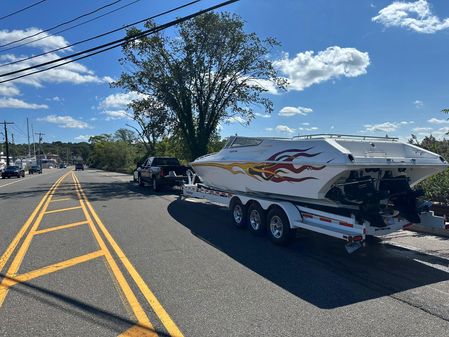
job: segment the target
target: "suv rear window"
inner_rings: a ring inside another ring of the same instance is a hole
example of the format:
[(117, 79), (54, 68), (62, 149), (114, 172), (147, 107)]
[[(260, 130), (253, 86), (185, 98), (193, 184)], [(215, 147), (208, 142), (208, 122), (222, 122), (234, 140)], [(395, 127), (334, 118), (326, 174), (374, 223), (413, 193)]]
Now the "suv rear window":
[(154, 158), (153, 163), (152, 161), (152, 166), (178, 166), (180, 165), (179, 161), (175, 158)]

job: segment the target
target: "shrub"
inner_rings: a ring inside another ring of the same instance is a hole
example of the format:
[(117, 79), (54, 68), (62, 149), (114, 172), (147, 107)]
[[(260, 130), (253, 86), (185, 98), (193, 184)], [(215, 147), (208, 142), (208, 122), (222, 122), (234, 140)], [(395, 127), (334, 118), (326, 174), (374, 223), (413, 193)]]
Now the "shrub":
[(445, 205), (449, 205), (449, 168), (448, 170), (430, 177), (418, 185), (425, 191), (425, 195), (427, 199), (444, 204)]

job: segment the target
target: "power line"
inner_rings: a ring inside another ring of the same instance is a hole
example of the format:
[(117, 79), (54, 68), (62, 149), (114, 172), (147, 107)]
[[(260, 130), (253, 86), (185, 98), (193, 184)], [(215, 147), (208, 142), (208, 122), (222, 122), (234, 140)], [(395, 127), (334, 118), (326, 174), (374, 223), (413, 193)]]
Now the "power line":
[(13, 127), (16, 131), (17, 132), (21, 134), (22, 136), (26, 136), (25, 132), (21, 129), (18, 125), (14, 124)]
[(107, 4), (87, 13), (85, 13), (79, 16), (64, 22), (57, 25), (40, 31), (34, 34), (29, 35), (20, 39), (13, 41), (10, 42), (6, 44), (0, 45), (0, 47), (4, 47), (24, 40), (44, 33), (55, 29), (60, 27), (78, 20), (81, 18), (88, 16), (99, 11), (103, 9), (111, 6), (119, 2), (124, 1), (122, 0), (116, 0), (112, 2)]
[[(35, 55), (22, 59), (13, 62), (2, 64), (0, 64), (0, 68), (6, 66), (15, 64), (38, 57), (57, 52), (61, 50), (65, 49), (99, 38), (116, 32), (130, 27), (161, 16), (174, 12), (178, 10), (192, 5), (203, 0), (196, 0), (188, 3), (166, 11), (150, 17), (143, 19), (113, 30), (82, 40), (63, 47), (58, 48), (50, 51)], [(136, 0), (139, 1), (141, 0)]]
[(43, 40), (64, 32), (65, 32), (83, 25), (99, 19), (106, 16), (123, 9), (140, 1), (142, 0), (134, 0), (134, 1), (107, 12), (88, 20), (84, 21), (81, 22), (77, 24), (66, 28), (36, 39), (26, 42), (7, 48), (0, 50), (0, 52), (4, 52), (21, 47), (27, 45), (31, 44), (31, 43)]
[[(92, 56), (112, 49), (137, 39), (157, 32), (186, 21), (203, 14), (239, 1), (240, 0), (228, 0), (189, 15), (169, 22), (165, 24), (151, 28), (133, 36), (120, 39), (95, 47), (76, 53), (69, 55), (60, 58), (22, 69), (14, 71), (8, 73), (0, 74), (0, 77), (3, 77), (42, 67), (68, 59), (70, 60), (56, 65), (19, 76), (11, 78), (6, 80), (0, 81), (0, 84), (11, 81), (56, 68), (72, 62)], [(80, 56), (80, 57), (73, 59), (69, 59), (76, 56)], [(79, 55), (87, 54), (86, 53), (91, 53), (83, 56)]]
[(42, 0), (28, 6), (16, 11), (9, 14), (5, 15), (1, 17), (0, 16), (0, 20), (2, 20), (24, 11), (37, 5), (46, 1), (48, 0)]

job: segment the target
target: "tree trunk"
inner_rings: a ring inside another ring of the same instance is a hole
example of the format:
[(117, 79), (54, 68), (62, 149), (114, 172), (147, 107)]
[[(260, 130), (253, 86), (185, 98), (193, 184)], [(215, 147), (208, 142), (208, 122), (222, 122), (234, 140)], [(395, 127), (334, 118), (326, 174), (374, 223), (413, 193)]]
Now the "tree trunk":
[(192, 161), (199, 157), (204, 155), (208, 153), (208, 151), (209, 137), (205, 137), (204, 135), (198, 135), (192, 142), (188, 143), (193, 145), (189, 145), (190, 155), (190, 160)]

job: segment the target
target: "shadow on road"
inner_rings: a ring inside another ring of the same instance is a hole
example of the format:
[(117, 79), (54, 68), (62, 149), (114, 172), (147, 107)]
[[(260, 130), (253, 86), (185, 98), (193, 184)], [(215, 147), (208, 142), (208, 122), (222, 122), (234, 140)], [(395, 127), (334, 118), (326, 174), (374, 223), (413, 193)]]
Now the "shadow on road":
[[(123, 198), (130, 199), (139, 199), (151, 197), (156, 195), (160, 196), (165, 195), (180, 195), (180, 189), (175, 187), (176, 188), (165, 187), (159, 192), (154, 192), (149, 186), (142, 187), (131, 181), (127, 182), (114, 181), (114, 182), (101, 183), (93, 182), (82, 182), (81, 185), (90, 201), (98, 201)], [(9, 192), (0, 190), (0, 200), (11, 198), (18, 199), (30, 197), (34, 197), (37, 195), (43, 195), (51, 188), (52, 184), (45, 184), (33, 189)], [(72, 183), (65, 183), (65, 182), (58, 187), (58, 194), (70, 193), (75, 189)]]
[[(140, 325), (135, 322), (125, 317), (120, 316), (113, 313), (80, 301), (75, 298), (37, 286), (27, 282), (21, 282), (21, 283), (10, 288), (11, 291), (20, 293), (34, 299), (46, 304), (47, 305), (55, 307), (59, 310), (78, 317), (119, 333), (124, 331), (135, 325)], [(140, 326), (140, 327), (152, 332), (156, 332), (160, 336), (171, 336), (163, 331), (150, 330), (144, 326)], [(8, 279), (15, 282), (17, 280), (0, 273), (0, 279)]]
[(394, 294), (403, 291), (448, 280), (449, 274), (445, 272), (426, 265), (425, 263), (447, 267), (447, 260), (407, 250), (398, 249), (381, 243), (374, 244), (351, 255), (347, 254), (341, 241), (305, 231), (300, 233), (298, 239), (288, 247), (273, 246), (267, 238), (253, 237), (248, 231), (232, 228), (229, 211), (211, 204), (195, 203), (179, 199), (168, 205), (168, 213), (182, 225), (190, 229), (192, 233), (251, 270), (300, 298), (320, 308), (331, 309)]

